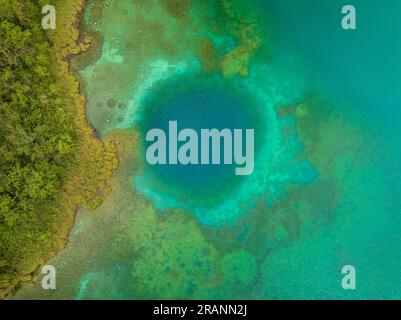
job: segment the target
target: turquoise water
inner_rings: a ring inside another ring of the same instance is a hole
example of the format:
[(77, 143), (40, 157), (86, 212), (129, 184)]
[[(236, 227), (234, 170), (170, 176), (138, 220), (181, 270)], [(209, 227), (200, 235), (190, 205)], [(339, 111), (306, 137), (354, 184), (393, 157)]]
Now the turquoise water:
[[(120, 166), (111, 182), (111, 191), (104, 204), (94, 212), (80, 212), (68, 246), (53, 262), (59, 269), (61, 289), (56, 292), (58, 298), (128, 298), (305, 299), (392, 299), (401, 298), (401, 158), (401, 30), (400, 23), (401, 1), (389, 0), (384, 3), (368, 0), (353, 0), (357, 13), (357, 31), (341, 30), (341, 1), (295, 0), (280, 0), (233, 2), (238, 11), (234, 17), (220, 16), (214, 2), (195, 2), (190, 19), (177, 20), (160, 5), (145, 8), (138, 2), (118, 0), (104, 7), (102, 18), (94, 24), (90, 8), (86, 14), (88, 24), (103, 35), (102, 57), (80, 72), (86, 83), (88, 118), (102, 137), (115, 133), (121, 146), (135, 141), (135, 150), (127, 155), (119, 150)], [(150, 127), (167, 128), (168, 120), (178, 120), (180, 127), (255, 128), (255, 169), (251, 176), (235, 177), (230, 166), (202, 167), (150, 167), (144, 160), (145, 134)], [(220, 71), (204, 72), (198, 53), (202, 38), (213, 39), (217, 51), (227, 51), (246, 41), (234, 37), (243, 34), (234, 28), (248, 19), (256, 19), (261, 39), (260, 47), (249, 62), (247, 74), (225, 78)], [(349, 264), (355, 266), (357, 273), (357, 290), (343, 290), (341, 268)], [(25, 287), (19, 293), (19, 297), (47, 295), (36, 288)], [(110, 99), (124, 107), (106, 107)], [(119, 136), (121, 131), (129, 135), (129, 139)]]
[[(277, 1), (264, 1), (265, 7), (276, 26), (275, 40), (288, 50), (295, 51), (303, 57), (305, 65), (315, 73), (326, 93), (345, 104), (339, 103), (332, 112), (338, 113), (370, 137), (364, 150), (358, 149), (350, 150), (360, 155), (345, 159), (340, 154), (333, 161), (338, 163), (338, 173), (342, 172), (344, 185), (335, 216), (328, 229), (317, 236), (289, 247), (276, 254), (265, 265), (267, 276), (265, 284), (280, 298), (355, 298), (359, 299), (376, 298), (401, 298), (401, 251), (400, 242), (401, 220), (399, 199), (401, 194), (399, 165), (401, 158), (400, 148), (401, 90), (401, 32), (399, 15), (401, 7), (400, 1), (351, 1), (357, 11), (357, 31), (344, 32), (340, 26), (340, 16), (341, 1)], [(357, 266), (359, 290), (345, 292), (338, 283), (336, 273), (347, 263)], [(350, 164), (353, 169), (344, 170), (340, 166), (341, 162)], [(333, 136), (333, 149), (337, 139)], [(345, 135), (339, 139), (351, 139)]]
[(319, 79), (324, 83), (326, 91), (335, 96), (340, 96), (350, 102), (354, 102), (352, 108), (364, 113), (368, 113), (375, 117), (393, 119), (399, 124), (398, 118), (394, 116), (394, 112), (399, 113), (398, 107), (401, 103), (401, 91), (399, 90), (401, 81), (401, 42), (399, 22), (399, 13), (401, 9), (401, 3), (396, 0), (388, 0), (381, 2), (373, 0), (358, 0), (352, 1), (357, 13), (357, 29), (353, 31), (344, 31), (341, 27), (341, 9), (344, 3), (338, 0), (330, 1), (309, 0), (295, 1), (266, 0), (259, 3), (266, 8), (267, 17), (273, 19), (275, 26), (275, 41), (282, 46), (294, 51), (303, 57), (305, 65), (318, 73)]
[[(168, 166), (151, 167), (145, 164), (145, 169), (143, 173), (134, 177), (133, 182), (136, 188), (148, 198), (153, 201), (159, 210), (164, 211), (170, 208), (183, 208), (194, 213), (200, 223), (214, 227), (226, 224), (235, 224), (238, 218), (255, 205), (255, 200), (264, 194), (269, 193), (267, 203), (284, 196), (286, 182), (305, 184), (312, 182), (319, 174), (310, 162), (300, 157), (302, 146), (295, 134), (283, 135), (282, 131), (286, 129), (296, 134), (296, 125), (292, 116), (278, 118), (274, 109), (274, 105), (287, 106), (297, 102), (306, 93), (306, 80), (300, 81), (302, 77), (299, 73), (302, 68), (293, 63), (293, 69), (284, 70), (292, 63), (286, 59), (276, 63), (269, 68), (262, 66), (256, 66), (251, 75), (245, 79), (224, 80), (220, 77), (208, 78), (196, 73), (188, 76), (177, 75), (172, 77), (169, 84), (162, 83), (144, 98), (136, 115), (135, 120), (144, 140), (144, 136), (149, 128), (162, 128), (167, 131), (168, 120), (182, 120), (183, 128), (187, 125), (196, 129), (205, 128), (251, 128), (255, 130), (255, 171), (249, 176), (235, 176), (233, 166), (218, 165), (204, 167)], [(272, 88), (271, 92), (260, 91), (260, 87)], [(146, 143), (141, 152), (143, 158), (145, 153)]]

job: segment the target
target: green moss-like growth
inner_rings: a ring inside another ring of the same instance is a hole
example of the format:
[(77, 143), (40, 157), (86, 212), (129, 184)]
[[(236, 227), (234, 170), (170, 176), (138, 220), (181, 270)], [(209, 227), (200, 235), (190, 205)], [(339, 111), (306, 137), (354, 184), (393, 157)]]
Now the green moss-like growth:
[(57, 9), (57, 29), (45, 31), (41, 28), (41, 16), (42, 1), (21, 2), (16, 0), (0, 0), (0, 187), (0, 298), (4, 298), (18, 283), (29, 279), (31, 274), (51, 256), (63, 247), (74, 217), (75, 208), (92, 198), (110, 175), (116, 164), (113, 145), (104, 145), (94, 136), (93, 131), (85, 121), (84, 100), (79, 94), (77, 81), (70, 73), (65, 58), (69, 55), (81, 52), (89, 43), (77, 44), (78, 31), (75, 27), (77, 16), (85, 1), (53, 1)]

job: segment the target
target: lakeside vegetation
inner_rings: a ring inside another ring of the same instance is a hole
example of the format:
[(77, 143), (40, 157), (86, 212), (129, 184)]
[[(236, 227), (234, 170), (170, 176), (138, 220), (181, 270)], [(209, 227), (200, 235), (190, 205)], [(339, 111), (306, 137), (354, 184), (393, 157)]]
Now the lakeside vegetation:
[(84, 99), (79, 92), (79, 83), (69, 70), (67, 59), (87, 49), (90, 44), (90, 38), (80, 40), (77, 25), (77, 19), (84, 5), (85, 0), (73, 0), (50, 1), (57, 8), (57, 29), (44, 31), (41, 27), (41, 7), (49, 2), (37, 1), (0, 0), (0, 299), (5, 297), (22, 281), (29, 280), (37, 268), (64, 247), (74, 219), (76, 208), (81, 205), (91, 209), (100, 204), (107, 187), (106, 181), (111, 175), (117, 164), (114, 145), (111, 141), (104, 143), (96, 138), (93, 129), (86, 123)]

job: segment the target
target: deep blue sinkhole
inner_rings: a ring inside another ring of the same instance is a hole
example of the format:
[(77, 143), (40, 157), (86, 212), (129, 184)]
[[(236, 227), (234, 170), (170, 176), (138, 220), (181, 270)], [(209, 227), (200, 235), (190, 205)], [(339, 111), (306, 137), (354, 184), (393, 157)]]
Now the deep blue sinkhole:
[[(243, 129), (243, 152), (245, 152), (245, 129), (255, 129), (255, 145), (257, 140), (257, 118), (250, 99), (234, 88), (217, 83), (200, 83), (196, 80), (196, 85), (186, 85), (182, 87), (171, 85), (162, 88), (152, 93), (145, 102), (142, 118), (139, 124), (144, 150), (153, 142), (146, 142), (146, 134), (150, 129), (157, 128), (164, 130), (167, 136), (167, 151), (168, 144), (169, 121), (178, 121), (178, 132), (183, 129), (188, 128), (194, 129), (198, 134), (199, 140), (199, 159), (200, 157), (200, 129), (230, 129), (233, 133), (233, 129)], [(150, 170), (155, 178), (161, 183), (176, 187), (207, 190), (211, 192), (217, 187), (225, 188), (234, 185), (245, 177), (235, 176), (235, 169), (238, 164), (223, 164), (223, 143), (221, 143), (221, 164), (195, 164), (184, 165), (180, 164), (152, 165), (146, 164), (146, 170)], [(178, 149), (184, 142), (178, 142)]]

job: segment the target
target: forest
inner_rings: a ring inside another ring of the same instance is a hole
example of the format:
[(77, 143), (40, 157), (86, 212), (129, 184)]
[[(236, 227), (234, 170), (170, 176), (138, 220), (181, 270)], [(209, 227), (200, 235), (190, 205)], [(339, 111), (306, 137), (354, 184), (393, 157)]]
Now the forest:
[[(60, 25), (66, 27), (51, 35), (41, 28), (41, 1), (0, 0), (0, 299), (5, 297), (19, 282), (30, 279), (32, 273), (52, 255), (64, 246), (76, 207), (96, 196), (104, 177), (111, 174), (111, 166), (107, 166), (104, 161), (107, 154), (109, 161), (113, 160), (103, 143), (96, 139), (91, 128), (86, 123), (82, 99), (79, 95), (76, 79), (69, 73), (67, 63), (61, 60), (60, 52), (69, 48), (75, 53), (81, 51), (76, 46), (77, 30), (72, 28), (82, 1), (55, 1), (65, 8), (65, 17), (60, 19)], [(82, 172), (86, 172), (92, 179), (82, 179)]]

